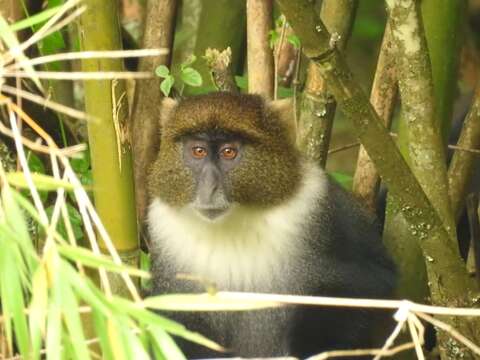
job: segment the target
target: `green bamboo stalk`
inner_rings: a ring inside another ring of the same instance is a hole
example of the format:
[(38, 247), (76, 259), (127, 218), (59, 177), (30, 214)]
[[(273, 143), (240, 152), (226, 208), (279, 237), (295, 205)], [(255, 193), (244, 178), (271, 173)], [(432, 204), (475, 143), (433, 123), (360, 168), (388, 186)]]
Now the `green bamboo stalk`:
[(461, 28), (462, 24), (466, 21), (465, 17), (467, 4), (467, 0), (421, 0), (421, 7), (427, 41), (431, 62), (435, 98), (436, 120), (438, 127), (442, 129), (443, 139), (446, 143), (450, 127), (453, 109), (453, 103), (455, 96), (458, 67), (462, 33)]
[[(130, 137), (127, 119), (128, 113), (128, 105), (126, 99), (126, 90), (124, 81), (88, 81), (84, 82), (85, 92), (85, 104), (86, 112), (94, 118), (88, 124), (88, 128), (94, 185), (93, 190), (95, 206), (121, 257), (128, 259), (136, 256), (135, 264), (138, 260), (138, 243), (136, 222)], [(80, 33), (82, 50), (110, 50), (121, 49), (120, 26), (119, 28), (117, 1), (113, 0), (84, 0), (88, 10), (82, 15), (81, 20), (82, 31)], [(82, 61), (82, 71), (119, 71), (123, 70), (122, 60), (116, 59), (94, 59)]]
[[(297, 35), (301, 38), (305, 54), (319, 66), (323, 77), (337, 100), (343, 107), (344, 113), (355, 125), (358, 135), (392, 195), (398, 197), (402, 206), (401, 210), (412, 232), (415, 232), (427, 262), (427, 268), (432, 302), (437, 305), (470, 306), (475, 302), (471, 295), (478, 292), (477, 284), (467, 275), (464, 263), (458, 255), (458, 248), (453, 245), (442, 222), (384, 127), (360, 86), (354, 81), (353, 76), (345, 61), (340, 55), (337, 49), (330, 46), (330, 35), (325, 26), (315, 14), (312, 3), (308, 0), (277, 0), (281, 8)], [(474, 329), (479, 327), (479, 320), (453, 318), (447, 318), (447, 322), (475, 342), (479, 342), (480, 336)], [(472, 354), (453, 341), (450, 348), (460, 354), (452, 358), (473, 358)]]
[[(336, 103), (330, 93), (321, 75), (321, 72), (313, 62), (309, 63), (305, 87), (300, 100), (300, 110), (299, 123), (297, 135), (297, 143), (302, 152), (309, 158), (325, 167), (327, 159), (328, 151), (333, 123), (336, 109)], [(358, 4), (358, 0), (323, 0), (322, 7), (320, 13), (321, 18), (325, 20), (325, 25), (333, 37), (331, 38), (332, 46), (336, 46), (340, 51), (344, 50), (351, 32), (354, 18)]]

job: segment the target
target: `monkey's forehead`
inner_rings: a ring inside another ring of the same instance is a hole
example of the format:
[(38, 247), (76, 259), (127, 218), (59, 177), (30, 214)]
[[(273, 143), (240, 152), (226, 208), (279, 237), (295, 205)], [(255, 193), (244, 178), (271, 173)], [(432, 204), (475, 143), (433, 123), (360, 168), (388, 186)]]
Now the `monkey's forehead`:
[(280, 128), (280, 124), (267, 116), (263, 99), (259, 96), (255, 95), (245, 95), (226, 93), (214, 93), (210, 94), (197, 96), (186, 99), (180, 102), (173, 114), (173, 119), (171, 119), (163, 130), (165, 135), (169, 137), (178, 137), (188, 134), (204, 132), (214, 132), (220, 130), (244, 136), (253, 140), (261, 140), (266, 137), (279, 136)]

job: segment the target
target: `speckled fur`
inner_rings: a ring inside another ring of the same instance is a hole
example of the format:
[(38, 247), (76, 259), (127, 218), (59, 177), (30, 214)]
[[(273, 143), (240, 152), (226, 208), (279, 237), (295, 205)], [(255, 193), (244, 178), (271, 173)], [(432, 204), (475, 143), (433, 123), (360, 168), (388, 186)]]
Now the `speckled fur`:
[(267, 106), (259, 95), (239, 95), (228, 93), (215, 93), (190, 98), (181, 102), (173, 109), (169, 111), (170, 117), (162, 120), (162, 135), (159, 155), (152, 168), (149, 177), (149, 191), (151, 198), (158, 197), (168, 204), (178, 207), (186, 205), (193, 200), (195, 188), (191, 175), (183, 164), (180, 140), (182, 136), (194, 133), (218, 130), (226, 131), (242, 135), (246, 140), (244, 156), (240, 165), (231, 172), (226, 180), (232, 190), (230, 201), (249, 205), (263, 206), (279, 204), (293, 195), (299, 186), (300, 174), (300, 156), (288, 132), (288, 125), (282, 122), (279, 115)]

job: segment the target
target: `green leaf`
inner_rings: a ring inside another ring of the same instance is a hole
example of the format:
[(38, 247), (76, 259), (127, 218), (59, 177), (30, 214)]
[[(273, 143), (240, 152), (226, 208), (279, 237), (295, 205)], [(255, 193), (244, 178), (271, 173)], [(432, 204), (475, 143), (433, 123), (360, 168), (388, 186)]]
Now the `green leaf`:
[(154, 325), (148, 326), (148, 331), (152, 339), (154, 350), (161, 353), (161, 358), (177, 360), (185, 360), (186, 358), (179, 348), (168, 333), (164, 331), (161, 327)]
[(293, 34), (291, 34), (287, 36), (287, 41), (294, 46), (294, 48), (298, 50), (300, 48), (301, 44), (299, 37)]
[[(84, 238), (83, 225), (83, 221), (81, 216), (77, 209), (68, 203), (66, 203), (68, 215), (75, 239), (79, 242)], [(63, 239), (68, 240), (68, 236), (65, 223), (62, 216), (57, 224), (57, 229), (58, 233)], [(54, 209), (54, 204), (45, 209), (50, 220)]]
[(109, 342), (108, 333), (107, 323), (108, 319), (104, 317), (101, 313), (94, 308), (93, 307), (91, 312), (93, 321), (94, 328), (99, 340), (102, 352), (102, 358), (106, 360), (115, 360), (112, 349)]
[(186, 84), (194, 87), (198, 87), (202, 85), (202, 78), (199, 72), (196, 70), (190, 67), (185, 67), (187, 68), (182, 69), (180, 73), (181, 80)]
[(10, 242), (13, 240), (4, 238), (0, 242), (0, 296), (2, 303), (2, 313), (4, 317), (4, 325), (8, 340), (11, 341), (11, 335), (10, 318), (12, 320), (15, 336), (15, 342), (19, 349), (20, 354), (25, 358), (29, 357), (31, 346), (30, 337), (25, 310), (26, 307), (21, 278), (15, 260), (17, 256), (12, 255), (14, 248)]
[(276, 28), (280, 28), (283, 27), (284, 24), (286, 20), (284, 16), (282, 15), (278, 17), (275, 21), (275, 26)]
[(271, 49), (273, 49), (275, 45), (279, 40), (280, 38), (280, 34), (275, 30), (270, 30), (268, 34), (269, 40), (269, 45)]
[(15, 32), (18, 31), (33, 27), (34, 25), (38, 25), (44, 23), (50, 18), (57, 13), (61, 6), (57, 6), (45, 10), (39, 13), (22, 20), (16, 22), (10, 26), (10, 30)]
[(79, 156), (76, 157), (69, 160), (70, 164), (72, 168), (76, 174), (85, 174), (91, 169), (90, 152), (87, 150), (77, 155)]
[(201, 334), (190, 331), (184, 326), (174, 321), (168, 319), (162, 316), (140, 307), (130, 301), (116, 297), (113, 300), (123, 311), (128, 313), (142, 323), (146, 325), (157, 325), (161, 327), (170, 334), (181, 337), (185, 339), (207, 347), (219, 351), (225, 350), (220, 345), (210, 340)]
[(114, 263), (112, 259), (104, 255), (98, 255), (87, 249), (86, 248), (68, 245), (59, 245), (58, 248), (59, 253), (64, 256), (73, 261), (78, 261), (84, 265), (96, 268), (102, 267), (111, 272), (117, 272), (115, 273), (125, 272), (132, 276), (135, 276), (149, 278), (150, 274), (149, 273), (133, 267), (128, 266), (124, 264), (120, 265)]
[[(149, 254), (145, 253), (144, 251), (140, 251), (140, 269), (149, 272), (151, 269), (151, 260)], [(148, 279), (142, 278), (141, 281), (141, 288), (148, 291), (152, 288), (152, 278)]]
[(60, 282), (62, 295), (62, 305), (63, 319), (71, 339), (72, 350), (78, 359), (91, 359), (89, 350), (85, 342), (85, 338), (81, 319), (78, 306), (78, 302), (69, 284), (62, 279)]
[(62, 353), (61, 340), (62, 336), (61, 307), (61, 295), (60, 290), (58, 285), (55, 281), (51, 289), (51, 297), (49, 302), (48, 313), (48, 320), (47, 325), (46, 340), (47, 360), (60, 360), (63, 358)]
[(31, 172), (40, 173), (45, 174), (45, 167), (43, 163), (39, 157), (33, 152), (29, 151), (27, 155), (28, 162), (28, 166)]
[(338, 172), (329, 172), (329, 175), (331, 175), (335, 181), (341, 185), (343, 187), (347, 189), (351, 189), (353, 182), (353, 177), (347, 174), (342, 173)]
[(181, 68), (182, 70), (187, 67), (193, 64), (196, 60), (196, 56), (193, 54), (192, 54), (188, 57), (187, 57), (185, 61), (181, 64)]
[(42, 332), (45, 327), (46, 321), (48, 302), (48, 293), (47, 274), (44, 266), (38, 266), (32, 278), (32, 298), (30, 303), (28, 317), (29, 315), (29, 325), (32, 342), (32, 359), (39, 359), (40, 355), (40, 349), (42, 342)]
[[(4, 214), (8, 227), (7, 231), (10, 230), (14, 235), (11, 240), (16, 242), (22, 253), (22, 257), (27, 265), (29, 271), (33, 271), (37, 263), (35, 249), (34, 249), (24, 214), (21, 210), (17, 201), (14, 197), (14, 192), (10, 187), (6, 186), (2, 189), (2, 203), (4, 210)], [(17, 266), (21, 266), (19, 262)], [(24, 275), (29, 276), (29, 273)]]
[(159, 65), (161, 66), (156, 67), (155, 72), (155, 74), (159, 77), (163, 78), (167, 78), (170, 74), (170, 71), (167, 66), (163, 65)]
[(167, 97), (169, 96), (171, 89), (174, 83), (174, 79), (173, 76), (169, 75), (163, 80), (160, 86), (160, 88), (164, 96)]
[(235, 82), (238, 87), (242, 90), (247, 90), (248, 88), (248, 80), (247, 76), (235, 76)]
[[(34, 183), (38, 190), (53, 191), (63, 187), (66, 190), (74, 190), (75, 186), (67, 181), (57, 179), (51, 176), (46, 175), (37, 173), (32, 173), (31, 176)], [(9, 183), (13, 186), (21, 188), (28, 189), (28, 184), (26, 180), (25, 176), (23, 172), (10, 172), (6, 175)]]

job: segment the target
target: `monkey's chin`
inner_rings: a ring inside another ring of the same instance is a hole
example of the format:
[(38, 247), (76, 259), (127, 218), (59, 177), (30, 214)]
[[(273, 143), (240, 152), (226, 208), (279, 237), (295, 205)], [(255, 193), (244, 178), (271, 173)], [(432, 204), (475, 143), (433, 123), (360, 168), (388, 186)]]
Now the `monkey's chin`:
[(195, 208), (196, 213), (204, 220), (210, 222), (217, 222), (224, 218), (229, 211), (229, 208), (218, 208), (220, 209), (212, 208)]

